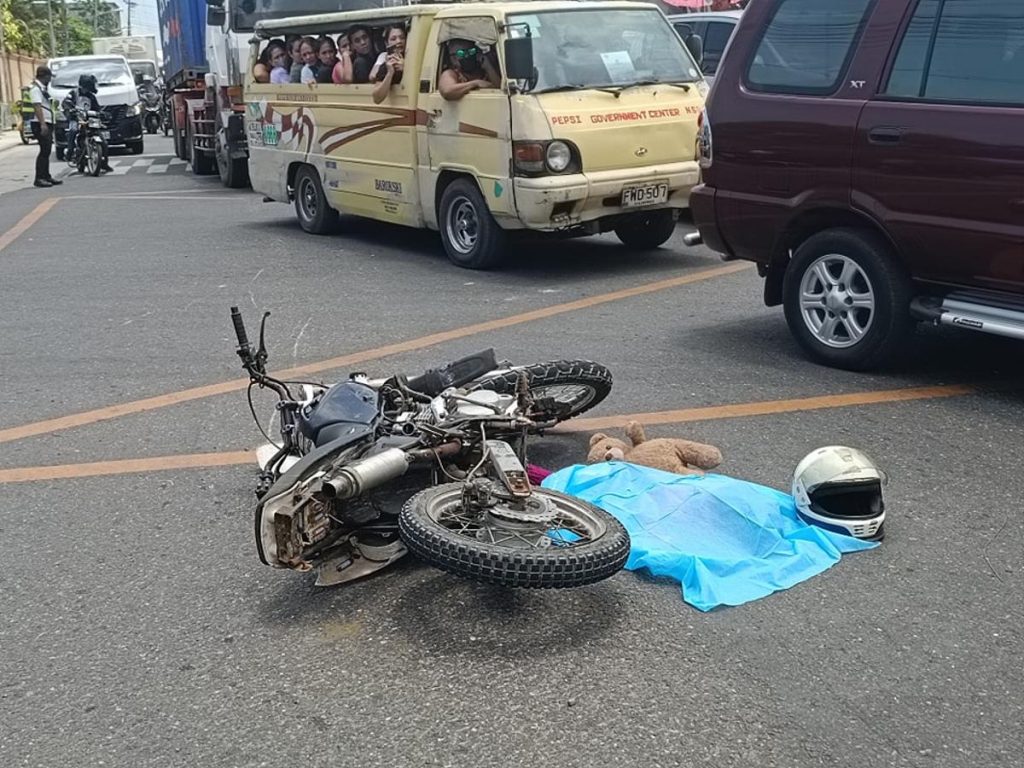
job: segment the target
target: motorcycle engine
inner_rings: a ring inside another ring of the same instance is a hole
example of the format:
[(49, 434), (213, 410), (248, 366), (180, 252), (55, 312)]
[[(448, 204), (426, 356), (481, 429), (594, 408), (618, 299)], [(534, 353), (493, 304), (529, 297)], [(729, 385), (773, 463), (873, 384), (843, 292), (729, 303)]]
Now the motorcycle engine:
[(454, 412), (467, 417), (477, 417), (497, 415), (495, 407), (500, 408), (502, 413), (506, 413), (516, 400), (515, 396), (497, 393), (489, 390), (479, 390), (464, 395), (464, 399), (454, 401)]

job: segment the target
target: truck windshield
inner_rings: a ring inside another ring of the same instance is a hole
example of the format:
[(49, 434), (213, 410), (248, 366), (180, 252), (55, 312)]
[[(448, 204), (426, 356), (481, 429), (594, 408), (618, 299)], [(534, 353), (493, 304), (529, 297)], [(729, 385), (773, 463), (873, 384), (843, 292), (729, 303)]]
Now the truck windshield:
[(252, 31), (256, 22), (263, 20), (345, 11), (379, 8), (388, 5), (388, 0), (229, 0), (231, 9), (232, 29), (236, 32)]
[(133, 85), (134, 81), (131, 73), (123, 58), (110, 59), (56, 60), (51, 63), (53, 74), (52, 86), (60, 88), (72, 88), (78, 86), (78, 80), (81, 75), (91, 74), (96, 76), (98, 87), (109, 87), (121, 85)]
[(510, 15), (506, 21), (509, 37), (522, 37), (529, 33), (533, 40), (533, 53), (537, 76), (535, 82), (528, 83), (528, 89), (535, 93), (548, 91), (611, 87), (618, 88), (647, 83), (691, 83), (701, 80), (701, 74), (679, 37), (659, 12), (652, 9), (581, 9)]
[(129, 61), (129, 66), (137, 82), (141, 82), (144, 77), (149, 76), (155, 80), (157, 76), (156, 66), (154, 62), (146, 61)]

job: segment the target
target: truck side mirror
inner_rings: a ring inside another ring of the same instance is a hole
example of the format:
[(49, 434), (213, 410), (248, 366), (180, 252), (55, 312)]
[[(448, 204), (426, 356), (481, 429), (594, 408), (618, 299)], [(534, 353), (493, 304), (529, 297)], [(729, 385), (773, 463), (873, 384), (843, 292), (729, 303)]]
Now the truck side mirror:
[(695, 33), (689, 35), (685, 41), (686, 46), (699, 66), (703, 67), (703, 42), (701, 36)]
[(507, 38), (504, 44), (506, 75), (509, 80), (531, 80), (534, 75), (534, 63), (531, 37)]
[(210, 5), (207, 9), (207, 17), (206, 22), (208, 26), (222, 27), (226, 19), (226, 10), (222, 7)]

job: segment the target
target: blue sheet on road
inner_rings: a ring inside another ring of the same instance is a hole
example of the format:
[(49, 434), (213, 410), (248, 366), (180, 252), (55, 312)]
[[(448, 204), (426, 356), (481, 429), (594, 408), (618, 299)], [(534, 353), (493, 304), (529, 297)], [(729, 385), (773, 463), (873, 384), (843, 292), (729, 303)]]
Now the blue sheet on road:
[(878, 545), (806, 524), (798, 517), (792, 496), (774, 489), (721, 475), (682, 476), (622, 462), (608, 462), (588, 466), (575, 465), (556, 472), (544, 480), (543, 487), (568, 493), (605, 509), (621, 521), (631, 535), (632, 547), (626, 569), (647, 571), (656, 576), (667, 576), (681, 583), (684, 600), (704, 612), (721, 605), (739, 605), (792, 586), (831, 567), (845, 553), (869, 549)]

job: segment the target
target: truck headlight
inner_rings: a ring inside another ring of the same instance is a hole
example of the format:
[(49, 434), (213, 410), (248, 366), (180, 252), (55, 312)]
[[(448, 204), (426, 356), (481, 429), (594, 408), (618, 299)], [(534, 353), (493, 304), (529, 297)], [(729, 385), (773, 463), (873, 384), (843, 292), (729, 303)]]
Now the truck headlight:
[(137, 102), (134, 104), (129, 106), (127, 111), (129, 116), (134, 115), (140, 115), (142, 111), (142, 107), (141, 102)]
[(572, 153), (570, 147), (563, 141), (556, 140), (548, 143), (545, 154), (545, 159), (547, 167), (553, 172), (560, 173), (566, 170), (570, 165), (572, 158)]

